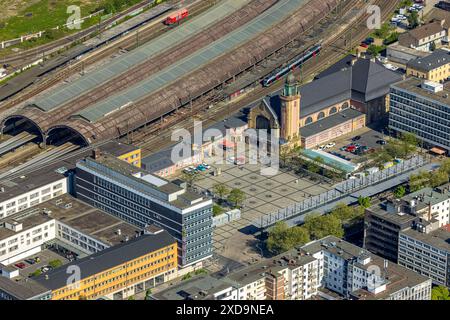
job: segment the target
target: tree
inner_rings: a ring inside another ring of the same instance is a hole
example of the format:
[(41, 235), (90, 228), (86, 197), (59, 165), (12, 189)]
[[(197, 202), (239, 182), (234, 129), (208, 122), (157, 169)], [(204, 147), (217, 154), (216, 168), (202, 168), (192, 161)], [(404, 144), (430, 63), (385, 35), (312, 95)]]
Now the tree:
[(231, 190), (229, 195), (228, 198), (229, 201), (234, 204), (235, 207), (238, 207), (245, 201), (246, 197), (245, 193), (239, 189), (236, 188)]
[(214, 204), (213, 207), (213, 215), (214, 217), (219, 215), (223, 213), (224, 211), (224, 209), (220, 206), (216, 204)]
[(404, 186), (401, 186), (397, 187), (394, 191), (394, 196), (397, 198), (402, 198), (406, 193), (406, 188)]
[(183, 172), (182, 175), (182, 180), (186, 181), (187, 185), (190, 187), (192, 187), (196, 180), (197, 182), (198, 178), (198, 175), (195, 173), (189, 173)]
[(445, 170), (442, 170), (441, 169), (434, 171), (430, 176), (429, 183), (432, 188), (437, 187), (449, 182), (449, 176)]
[(150, 300), (152, 292), (152, 291), (151, 289), (147, 289), (146, 291), (145, 300)]
[(408, 16), (407, 20), (408, 18), (409, 27), (412, 29), (416, 28), (419, 24), (419, 16), (417, 12), (415, 11), (414, 11)]
[(359, 196), (358, 200), (358, 204), (362, 207), (365, 208), (369, 208), (371, 204), (371, 200), (370, 197), (365, 197)]
[(304, 226), (309, 232), (311, 239), (320, 239), (327, 236), (331, 235), (335, 236), (339, 238), (343, 237), (344, 233), (341, 220), (337, 217), (331, 214), (327, 215), (321, 215), (313, 214), (306, 217), (305, 221)]
[(343, 203), (338, 203), (333, 209), (330, 214), (338, 218), (341, 222), (351, 220), (355, 218), (363, 216), (364, 212), (361, 207), (355, 207), (349, 206)]
[(269, 235), (266, 241), (266, 245), (268, 250), (274, 254), (278, 254), (289, 250), (293, 248), (298, 245), (302, 245), (306, 243), (310, 240), (308, 232), (305, 228), (296, 226), (297, 227), (289, 228), (285, 221), (278, 221), (269, 231)]
[(220, 183), (218, 183), (213, 186), (213, 190), (214, 194), (217, 194), (222, 201), (230, 192), (229, 188), (225, 185)]
[(428, 172), (424, 171), (420, 171), (420, 172), (416, 174), (412, 174), (409, 179), (409, 190), (410, 192), (414, 192), (424, 188), (428, 186), (430, 181), (430, 175)]
[(60, 267), (61, 265), (62, 267), (62, 262), (58, 259), (54, 259), (56, 260), (49, 261), (48, 265), (49, 263), (49, 267), (50, 266), (55, 269), (56, 268)]
[(130, 300), (135, 300), (135, 297), (133, 296), (131, 296), (127, 299)]
[(450, 297), (449, 290), (447, 287), (440, 285), (441, 286), (434, 287), (432, 290), (432, 300), (450, 300)]
[(373, 57), (377, 57), (384, 49), (384, 48), (385, 47), (381, 46), (374, 45), (373, 44), (368, 47), (367, 52), (371, 54)]

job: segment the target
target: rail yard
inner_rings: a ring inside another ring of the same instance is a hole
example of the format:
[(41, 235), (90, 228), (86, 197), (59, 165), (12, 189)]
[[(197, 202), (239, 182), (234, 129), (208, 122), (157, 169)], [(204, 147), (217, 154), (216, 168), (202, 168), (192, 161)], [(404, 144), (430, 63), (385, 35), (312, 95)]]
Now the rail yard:
[[(168, 128), (175, 125), (191, 126), (185, 118), (189, 114), (210, 122), (220, 120), (232, 112), (278, 89), (281, 85), (277, 83), (269, 87), (258, 85), (250, 93), (236, 101), (224, 102), (224, 90), (229, 83), (249, 74), (253, 74), (253, 86), (276, 68), (281, 55), (287, 60), (317, 43), (322, 42), (322, 53), (298, 70), (305, 79), (321, 70), (317, 61), (335, 61), (349, 50), (353, 44), (369, 34), (364, 22), (367, 17), (364, 1), (329, 1), (325, 2), (292, 0), (276, 1), (240, 1), (226, 0), (212, 7), (206, 5), (197, 9), (201, 13), (183, 23), (183, 27), (167, 31), (162, 23), (149, 33), (151, 40), (126, 54), (70, 83), (57, 86), (47, 94), (27, 93), (0, 104), (0, 108), (15, 110), (3, 112), (2, 134), (14, 136), (20, 134), (20, 139), (9, 144), (5, 141), (3, 157), (8, 158), (8, 152), (32, 142), (41, 145), (40, 155), (51, 152), (52, 157), (42, 157), (49, 162), (78, 148), (91, 148), (106, 141), (119, 138), (142, 146), (143, 150), (158, 150), (167, 143)], [(350, 26), (346, 26), (344, 19), (337, 19), (337, 14), (350, 8), (358, 8), (356, 14), (360, 28), (353, 20)], [(373, 1), (380, 5), (385, 16), (396, 6), (395, 2)], [(94, 60), (112, 53), (107, 47), (92, 54)], [(342, 28), (339, 32), (327, 38), (326, 30), (331, 27)], [(44, 162), (36, 161), (19, 169), (31, 170)], [(37, 89), (39, 93), (54, 86), (57, 80), (50, 83)], [(66, 73), (62, 78), (78, 71), (69, 67), (61, 71)], [(136, 45), (136, 38), (130, 34), (129, 47)], [(34, 147), (29, 162), (37, 156)], [(15, 170), (8, 175), (20, 174), (21, 170)], [(12, 106), (23, 105), (18, 109)]]

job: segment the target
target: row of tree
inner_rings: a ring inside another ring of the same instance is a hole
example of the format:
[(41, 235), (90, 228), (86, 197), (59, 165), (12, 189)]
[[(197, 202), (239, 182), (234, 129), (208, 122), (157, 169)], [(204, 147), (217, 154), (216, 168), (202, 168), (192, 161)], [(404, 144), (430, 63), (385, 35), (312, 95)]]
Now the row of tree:
[(390, 139), (388, 144), (387, 144), (380, 150), (369, 155), (370, 159), (373, 161), (371, 165), (376, 166), (381, 166), (385, 163), (391, 161), (396, 158), (404, 159), (409, 157), (415, 153), (417, 149), (419, 143), (419, 139), (412, 133), (401, 133), (398, 139)]
[(370, 206), (370, 198), (359, 198), (359, 206), (348, 206), (342, 203), (338, 204), (329, 214), (323, 215), (313, 213), (307, 216), (302, 226), (296, 226), (291, 228), (283, 221), (278, 222), (269, 230), (268, 237), (266, 241), (266, 246), (268, 250), (274, 254), (278, 254), (289, 250), (299, 245), (302, 245), (312, 240), (320, 239), (327, 236), (332, 235), (340, 238), (344, 236), (344, 224), (354, 223), (363, 219), (364, 213), (364, 208)]
[(450, 159), (448, 158), (441, 162), (439, 169), (432, 171), (421, 171), (416, 174), (412, 174), (409, 179), (409, 191), (414, 192), (427, 187), (436, 187), (444, 184), (450, 182)]
[(237, 188), (231, 189), (226, 186), (226, 185), (218, 183), (213, 186), (213, 193), (219, 197), (219, 203), (223, 203), (227, 201), (233, 205), (236, 208), (240, 207), (246, 199), (246, 194), (241, 190)]

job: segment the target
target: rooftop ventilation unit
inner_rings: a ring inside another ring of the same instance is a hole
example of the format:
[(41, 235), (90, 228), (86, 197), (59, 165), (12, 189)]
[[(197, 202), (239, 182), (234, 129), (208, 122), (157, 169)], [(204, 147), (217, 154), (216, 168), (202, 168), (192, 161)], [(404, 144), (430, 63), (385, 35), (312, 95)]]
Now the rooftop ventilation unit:
[(435, 93), (443, 91), (443, 84), (438, 83), (430, 81), (424, 81), (421, 86), (422, 88), (423, 89), (433, 93)]

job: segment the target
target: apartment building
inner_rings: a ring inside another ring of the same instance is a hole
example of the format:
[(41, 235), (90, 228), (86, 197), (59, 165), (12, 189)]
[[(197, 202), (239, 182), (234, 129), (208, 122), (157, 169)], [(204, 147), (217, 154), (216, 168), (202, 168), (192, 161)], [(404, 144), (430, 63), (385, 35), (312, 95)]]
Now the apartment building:
[(442, 82), (446, 80), (450, 77), (450, 52), (447, 50), (440, 49), (435, 51), (431, 54), (427, 56), (412, 60), (407, 63), (407, 67), (406, 72), (408, 76), (413, 76), (418, 78), (435, 82)]
[(408, 132), (416, 134), (418, 138), (424, 142), (424, 146), (437, 149), (447, 154), (450, 150), (450, 91), (447, 84), (443, 84), (427, 81), (422, 82), (422, 80), (415, 78), (410, 78), (391, 86), (390, 99), (389, 128), (396, 132)]
[(321, 286), (338, 294), (346, 299), (365, 300), (431, 300), (431, 281), (430, 279), (398, 265), (381, 258), (361, 248), (333, 236), (329, 236), (319, 240), (315, 241), (302, 247), (303, 250), (313, 256), (323, 260), (323, 273), (319, 277), (319, 281)]
[(446, 37), (446, 31), (443, 26), (443, 21), (436, 21), (415, 28), (399, 35), (399, 44), (403, 46), (411, 48), (422, 51), (431, 51), (434, 43), (434, 45), (439, 46)]
[(304, 300), (320, 298), (325, 299), (346, 299), (405, 300), (420, 299), (427, 300), (431, 299), (431, 280), (419, 274), (374, 255), (363, 249), (335, 237), (329, 236), (294, 249), (275, 257), (232, 273), (220, 279), (212, 279), (207, 276), (183, 283), (155, 294), (153, 298), (159, 300), (230, 300)]
[(420, 274), (431, 278), (433, 283), (437, 285), (442, 285), (450, 287), (450, 225), (441, 228), (437, 223), (431, 223), (427, 221), (420, 221), (415, 227), (400, 232), (399, 240), (398, 259), (398, 263), (403, 266)]
[(239, 271), (232, 273), (221, 279), (213, 279), (207, 276), (175, 286), (154, 295), (154, 298), (160, 300), (237, 300), (306, 300), (316, 295), (320, 284), (318, 280), (320, 274), (320, 267), (321, 261), (309, 255), (300, 248), (296, 248), (273, 258), (273, 259), (249, 266)]
[(179, 252), (180, 265), (184, 267), (190, 266), (195, 268), (212, 255), (212, 200), (191, 192), (186, 189), (115, 158), (106, 153), (101, 154), (96, 153), (93, 157), (89, 157), (77, 163), (76, 176), (76, 195), (78, 199), (143, 229), (147, 225), (154, 224), (165, 229), (178, 240)]
[(399, 236), (400, 232), (412, 228), (421, 220), (433, 223), (440, 227), (444, 226), (450, 223), (450, 189), (448, 184), (434, 189), (430, 188), (425, 188), (410, 194), (400, 199), (389, 200), (383, 203), (372, 206), (365, 211), (365, 228), (364, 247), (373, 253), (397, 263), (398, 254)]

